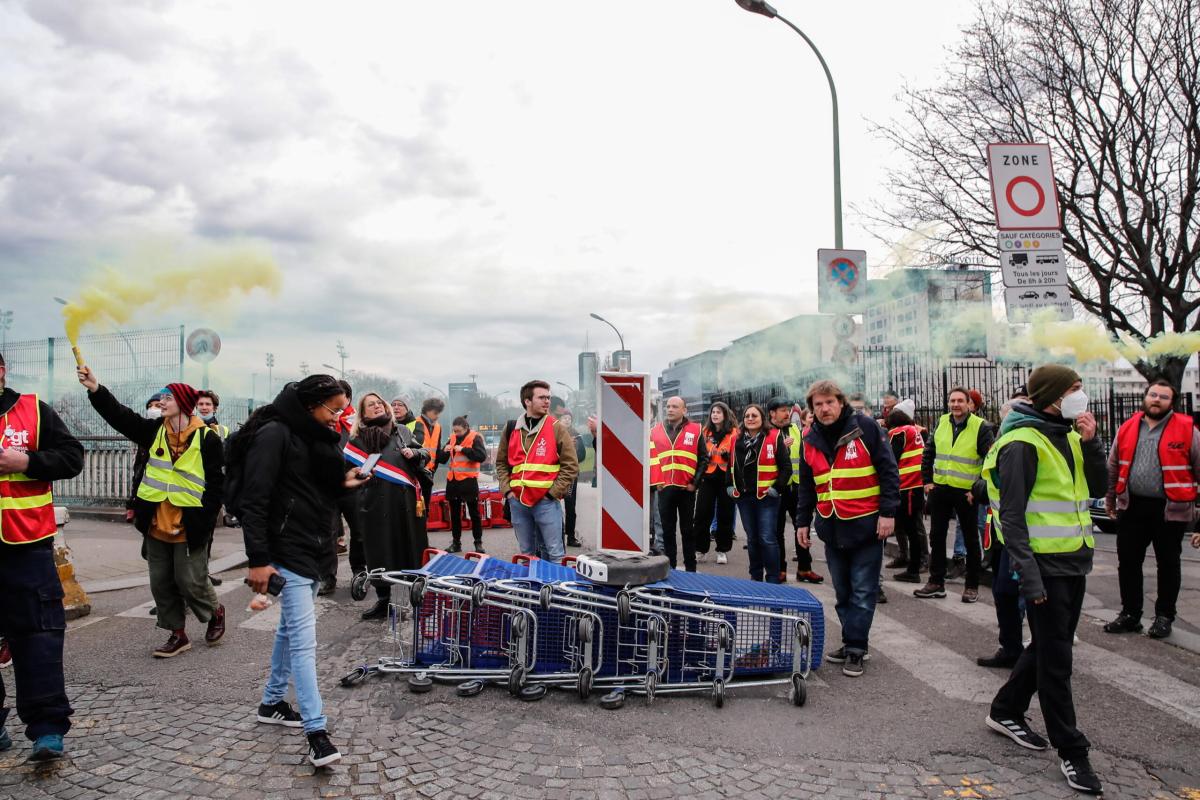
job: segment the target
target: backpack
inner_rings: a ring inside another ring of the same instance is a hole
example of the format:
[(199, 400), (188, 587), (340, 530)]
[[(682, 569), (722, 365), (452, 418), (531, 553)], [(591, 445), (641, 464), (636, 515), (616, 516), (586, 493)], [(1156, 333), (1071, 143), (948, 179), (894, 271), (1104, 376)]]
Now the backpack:
[[(237, 518), (242, 517), (241, 496), (244, 484), (244, 473), (247, 455), (252, 448), (261, 426), (255, 426), (252, 430), (248, 430), (243, 426), (229, 435), (224, 442), (225, 471), (224, 498), (223, 503), (227, 514)], [(285, 471), (290, 468), (290, 460), (286, 453), (281, 462)], [(292, 448), (292, 439), (288, 436), (285, 447), (289, 454)]]

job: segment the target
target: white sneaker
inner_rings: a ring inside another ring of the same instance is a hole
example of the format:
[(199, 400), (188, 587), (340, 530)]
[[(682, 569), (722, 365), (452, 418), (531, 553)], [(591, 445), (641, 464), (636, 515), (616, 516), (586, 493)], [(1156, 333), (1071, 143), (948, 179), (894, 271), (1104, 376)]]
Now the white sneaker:
[(723, 552), (718, 552), (716, 556), (716, 564), (721, 565), (726, 565), (728, 562), (727, 554)]
[(703, 553), (697, 552), (695, 555), (697, 563), (701, 563), (706, 562), (707, 558), (707, 553)]

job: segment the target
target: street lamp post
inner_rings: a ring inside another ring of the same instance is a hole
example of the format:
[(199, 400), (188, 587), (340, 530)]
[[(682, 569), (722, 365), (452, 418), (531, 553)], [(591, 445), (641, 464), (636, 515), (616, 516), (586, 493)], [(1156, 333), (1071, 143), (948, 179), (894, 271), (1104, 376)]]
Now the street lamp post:
[(11, 328), (13, 321), (14, 312), (11, 310), (0, 311), (0, 351), (6, 348), (7, 333)]
[(750, 12), (762, 15), (768, 18), (777, 18), (802, 37), (817, 57), (825, 73), (830, 88), (832, 103), (833, 155), (835, 247), (841, 250), (843, 246), (841, 172), (840, 165), (840, 136), (838, 103), (836, 89), (831, 72), (823, 56), (814, 43), (807, 35), (763, 0), (735, 0), (739, 6)]
[(267, 353), (265, 362), (268, 369), (268, 396), (272, 396), (273, 382), (273, 367), (275, 363), (275, 357), (273, 353)]
[(337, 342), (337, 351), (341, 361), (341, 366), (340, 375), (341, 379), (345, 380), (345, 361), (348, 357), (348, 354), (342, 340), (340, 338)]
[(326, 363), (322, 363), (322, 366), (328, 369), (332, 372), (338, 372), (341, 379), (344, 380), (345, 378), (344, 374), (344, 370), (341, 370), (337, 367)]
[(448, 399), (448, 395), (442, 390), (436, 386), (427, 382), (422, 381), (422, 384), (436, 391), (442, 395), (446, 399)]
[(595, 313), (590, 313), (589, 316), (599, 321), (603, 322), (613, 329), (618, 336), (620, 347), (618, 363), (613, 364), (617, 371), (624, 372), (629, 371), (630, 366), (629, 364), (630, 356), (624, 345), (623, 338), (620, 332), (613, 323)]

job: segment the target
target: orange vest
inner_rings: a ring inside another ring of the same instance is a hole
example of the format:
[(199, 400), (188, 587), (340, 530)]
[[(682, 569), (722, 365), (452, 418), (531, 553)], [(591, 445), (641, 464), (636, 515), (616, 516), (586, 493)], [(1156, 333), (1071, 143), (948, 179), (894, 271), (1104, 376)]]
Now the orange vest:
[[(1166, 421), (1160, 438), (1159, 449), (1160, 464), (1163, 471), (1163, 487), (1167, 499), (1173, 502), (1194, 502), (1197, 496), (1196, 486), (1197, 476), (1193, 473), (1189, 458), (1193, 436), (1194, 423), (1191, 417), (1175, 412)], [(1118, 495), (1124, 492), (1136, 447), (1143, 412), (1137, 412), (1119, 428), (1116, 439), (1119, 470), (1115, 490)]]
[(423, 417), (419, 417), (423, 427), (423, 436), (422, 447), (428, 451), (432, 456), (426, 467), (431, 474), (435, 472), (437, 467), (436, 455), (440, 443), (441, 431), (440, 423), (435, 422), (431, 424)]
[(651, 450), (653, 454), (651, 472), (651, 485), (685, 487), (695, 481), (695, 477), (702, 437), (700, 424), (693, 422), (686, 422), (681, 428), (674, 442), (667, 437), (664, 424), (660, 423), (653, 428), (651, 434)]
[[(57, 530), (50, 482), (32, 479), (21, 473), (0, 475), (0, 541), (12, 545), (28, 544), (53, 536)], [(37, 451), (40, 437), (40, 407), (37, 395), (20, 395), (12, 409), (0, 418), (0, 446), (29, 453)]]
[[(774, 484), (778, 477), (778, 465), (779, 451), (781, 444), (781, 431), (777, 428), (773, 428), (766, 433), (758, 454), (756, 478), (756, 498), (761, 499), (766, 497), (768, 491)], [(734, 498), (740, 496), (735, 484)]]
[(739, 430), (735, 427), (718, 443), (709, 430), (705, 429), (703, 436), (708, 462), (705, 473), (706, 475), (714, 473), (719, 469), (723, 472), (727, 472), (733, 448)]
[(914, 425), (906, 425), (889, 430), (889, 439), (899, 435), (905, 436), (901, 454), (898, 463), (901, 491), (911, 490), (922, 488), (921, 467), (924, 446), (924, 442), (920, 428)]
[(832, 467), (822, 451), (808, 443), (804, 442), (804, 459), (812, 469), (817, 497), (816, 508), (821, 517), (828, 518), (835, 515), (838, 519), (847, 520), (867, 516), (879, 511), (880, 486), (870, 453), (860, 437), (849, 441), (837, 449)]
[(526, 451), (520, 426), (515, 424), (508, 443), (508, 462), (510, 466), (510, 487), (521, 504), (531, 508), (546, 496), (559, 472), (559, 458), (555, 433), (556, 419), (547, 414), (539, 426), (532, 444), (531, 452)]
[(452, 451), (454, 447), (460, 444), (465, 449), (471, 447), (479, 434), (472, 429), (460, 443), (457, 439), (457, 435), (452, 436), (448, 443), (452, 453), (449, 463), (447, 481), (477, 479), (480, 474), (480, 462), (470, 460), (464, 453)]

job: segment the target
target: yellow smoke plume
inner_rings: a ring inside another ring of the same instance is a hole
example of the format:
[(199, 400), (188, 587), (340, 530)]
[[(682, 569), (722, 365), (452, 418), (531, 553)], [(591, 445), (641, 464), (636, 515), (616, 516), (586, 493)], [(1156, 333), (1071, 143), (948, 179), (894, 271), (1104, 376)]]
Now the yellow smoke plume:
[(81, 291), (78, 298), (64, 306), (62, 311), (68, 338), (74, 347), (82, 329), (93, 324), (106, 321), (121, 326), (135, 318), (139, 311), (151, 306), (157, 311), (176, 306), (184, 306), (215, 309), (239, 294), (262, 288), (276, 295), (282, 287), (282, 273), (274, 261), (264, 254), (238, 249), (213, 255), (194, 256), (169, 269), (158, 267), (140, 274), (106, 268)]

